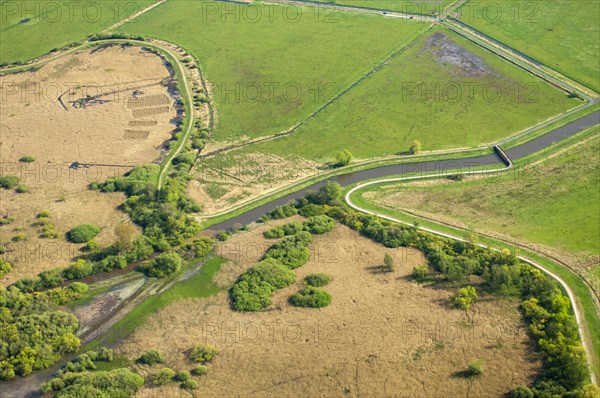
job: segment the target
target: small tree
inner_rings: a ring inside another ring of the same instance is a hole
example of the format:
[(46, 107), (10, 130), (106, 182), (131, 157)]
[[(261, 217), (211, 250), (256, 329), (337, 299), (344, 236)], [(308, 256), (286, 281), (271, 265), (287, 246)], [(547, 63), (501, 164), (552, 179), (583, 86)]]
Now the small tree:
[(134, 240), (137, 234), (137, 230), (133, 225), (126, 223), (119, 223), (114, 230), (116, 237), (116, 242), (119, 248), (119, 251), (122, 251), (130, 247), (131, 244)]
[(413, 140), (413, 143), (411, 147), (410, 148), (410, 153), (412, 154), (416, 154), (420, 152), (421, 152), (422, 146), (421, 142), (418, 140)]
[(340, 167), (348, 165), (352, 160), (353, 156), (349, 150), (346, 149), (341, 151), (336, 154), (336, 167)]
[(429, 267), (425, 264), (413, 267), (413, 277), (418, 281), (423, 281), (427, 279), (429, 275)]
[(470, 286), (466, 286), (465, 288), (460, 288), (457, 295), (454, 299), (454, 303), (455, 307), (464, 310), (466, 315), (470, 322), (473, 321), (469, 315), (469, 310), (473, 304), (477, 303), (478, 297), (475, 287)]
[(386, 253), (384, 256), (384, 263), (383, 268), (382, 268), (384, 272), (393, 272), (394, 270), (394, 264), (393, 259), (390, 255)]

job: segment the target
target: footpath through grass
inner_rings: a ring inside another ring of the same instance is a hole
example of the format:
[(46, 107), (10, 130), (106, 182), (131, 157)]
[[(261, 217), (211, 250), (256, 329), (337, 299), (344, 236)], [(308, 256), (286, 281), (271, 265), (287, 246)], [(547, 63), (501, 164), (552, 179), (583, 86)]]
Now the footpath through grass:
[(493, 38), (597, 91), (600, 91), (600, 70), (597, 65), (600, 58), (600, 25), (598, 16), (600, 15), (600, 2), (595, 0), (588, 1), (576, 0), (556, 0), (548, 1), (542, 0), (520, 1), (477, 0), (468, 2), (459, 9), (460, 20)]

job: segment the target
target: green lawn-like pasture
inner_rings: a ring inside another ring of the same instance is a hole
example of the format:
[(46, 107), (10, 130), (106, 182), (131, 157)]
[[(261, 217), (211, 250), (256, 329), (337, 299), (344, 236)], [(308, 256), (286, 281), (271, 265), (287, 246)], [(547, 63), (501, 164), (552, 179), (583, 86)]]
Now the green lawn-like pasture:
[(530, 0), (526, 1), (496, 0), (477, 0), (468, 2), (459, 9), (461, 21), (498, 40), (597, 91), (600, 89), (600, 39), (600, 0)]
[(158, 1), (159, 0), (113, 0), (109, 1), (85, 0), (60, 0), (50, 1), (28, 0), (0, 0), (0, 63), (9, 63), (17, 61), (26, 61), (45, 54), (53, 49), (62, 47), (77, 41), (83, 40), (86, 36), (99, 32)]
[[(437, 28), (419, 38), (417, 42), (374, 74), (357, 85), (329, 107), (297, 130), (292, 136), (253, 146), (247, 150), (280, 154), (293, 153), (319, 162), (333, 161), (335, 152), (347, 148), (358, 158), (368, 158), (407, 152), (414, 140), (420, 140), (424, 151), (471, 147), (498, 141), (581, 104), (580, 100), (567, 98), (565, 93), (443, 28)], [(471, 54), (462, 58), (468, 68), (470, 56), (485, 63), (488, 73), (481, 76), (467, 76), (462, 66), (453, 65), (448, 60), (452, 55), (439, 59), (435, 54), (436, 48), (427, 48), (432, 36), (444, 34)]]
[(403, 184), (388, 185), (376, 188), (374, 203), (378, 205), (393, 206), (397, 204), (398, 209), (409, 209), (433, 215), (438, 215), (475, 229), (502, 233), (520, 239), (549, 246), (584, 264), (593, 256), (600, 254), (600, 219), (599, 215), (600, 203), (600, 176), (598, 170), (600, 147), (600, 130), (583, 144), (567, 148), (563, 153), (521, 170), (516, 169), (508, 174), (482, 179), (472, 180), (467, 177), (465, 181), (416, 187)]
[(204, 72), (212, 87), (212, 97), (217, 107), (218, 121), (212, 140), (228, 140), (243, 137), (258, 137), (287, 130), (377, 65), (429, 25), (420, 22), (387, 18), (381, 16), (325, 11), (314, 8), (261, 4), (247, 5), (197, 0), (171, 0), (136, 19), (136, 23), (126, 24), (121, 28), (128, 33), (162, 38), (177, 43), (193, 53), (199, 59)]

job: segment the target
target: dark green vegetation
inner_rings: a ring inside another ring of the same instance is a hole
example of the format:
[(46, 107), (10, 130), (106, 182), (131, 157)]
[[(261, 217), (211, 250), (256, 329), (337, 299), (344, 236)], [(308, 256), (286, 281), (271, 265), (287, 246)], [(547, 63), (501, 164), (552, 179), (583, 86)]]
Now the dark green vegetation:
[(517, 2), (508, 1), (482, 0), (484, 1), (468, 2), (460, 9), (461, 21), (502, 42), (597, 91), (600, 89), (600, 72), (598, 68), (598, 60), (600, 56), (600, 44), (597, 39), (600, 34), (600, 28), (597, 17), (600, 13), (600, 1), (586, 1), (564, 0)]
[(314, 234), (322, 234), (330, 231), (334, 225), (334, 220), (329, 217), (322, 215), (311, 217), (303, 222), (295, 221), (279, 226), (263, 232), (263, 237), (270, 239), (281, 238), (285, 236), (295, 235), (297, 232), (304, 231)]
[(81, 224), (67, 232), (66, 236), (68, 240), (74, 243), (85, 243), (91, 240), (101, 232), (100, 228), (92, 224)]
[(240, 277), (231, 290), (231, 296), (233, 303), (233, 309), (240, 311), (258, 311), (267, 307), (271, 302), (271, 294), (276, 290), (291, 285), (295, 280), (295, 274), (288, 268), (274, 260), (270, 259), (265, 259), (252, 267)]
[(15, 176), (9, 175), (3, 175), (5, 176), (0, 176), (0, 188), (9, 189), (16, 187), (19, 182), (19, 178)]
[[(213, 86), (213, 100), (219, 112), (219, 123), (212, 135), (215, 140), (230, 140), (244, 136), (255, 137), (287, 130), (331, 99), (409, 41), (412, 36), (427, 27), (425, 23), (403, 23), (377, 16), (346, 13), (331, 14), (322, 11), (315, 16), (315, 9), (275, 5), (256, 4), (252, 6), (203, 0), (193, 1), (168, 1), (168, 2), (119, 28), (134, 34), (165, 39), (181, 45), (199, 59), (204, 73)], [(380, 40), (382, 36), (394, 39)]]
[[(314, 212), (320, 209), (321, 213), (329, 216), (370, 238), (390, 248), (401, 247), (413, 247), (424, 253), (430, 266), (436, 271), (438, 280), (460, 286), (467, 282), (470, 275), (477, 275), (481, 280), (480, 288), (491, 294), (520, 298), (524, 301), (521, 306), (525, 318), (528, 322), (531, 335), (536, 339), (536, 349), (542, 356), (544, 365), (542, 374), (536, 381), (533, 389), (538, 396), (555, 395), (561, 396), (567, 393), (580, 391), (589, 381), (589, 373), (584, 350), (579, 339), (577, 323), (572, 313), (569, 298), (565, 296), (557, 283), (541, 271), (521, 261), (509, 250), (494, 251), (471, 243), (452, 240), (447, 238), (439, 237), (411, 226), (406, 226), (379, 219), (375, 216), (359, 213), (344, 205), (332, 206), (325, 206), (312, 203)], [(302, 212), (302, 207), (312, 205), (305, 199), (297, 201), (296, 205)], [(472, 290), (467, 288), (462, 296), (475, 300)]]
[(58, 398), (80, 398), (84, 397), (105, 398), (130, 398), (144, 385), (144, 378), (126, 368), (116, 368), (108, 371), (96, 370), (98, 362), (112, 362), (114, 358), (112, 350), (102, 348), (97, 351), (89, 351), (78, 356), (74, 361), (68, 362), (66, 366), (57, 372), (56, 377), (42, 385), (42, 391)]
[(332, 295), (316, 287), (311, 286), (307, 286), (301, 290), (290, 298), (290, 303), (295, 306), (304, 307), (317, 308), (321, 308), (326, 306), (330, 304), (332, 297)]
[(307, 275), (304, 279), (304, 281), (307, 286), (317, 287), (321, 287), (326, 285), (330, 283), (331, 282), (333, 278), (329, 275), (325, 273), (315, 273)]
[(0, 5), (1, 10), (0, 27), (2, 39), (0, 43), (0, 63), (21, 63), (67, 45), (83, 39), (87, 36), (100, 31), (112, 25), (155, 2), (157, 0), (117, 0), (108, 2), (88, 0), (73, 2), (66, 0), (61, 0), (49, 2), (41, 2), (34, 0), (23, 0), (17, 1), (1, 0)]
[(152, 277), (163, 278), (178, 271), (181, 267), (182, 263), (181, 257), (176, 253), (172, 252), (170, 253), (163, 253), (148, 263), (141, 267), (142, 271), (148, 276)]
[(15, 286), (7, 288), (0, 286), (0, 330), (2, 337), (0, 341), (0, 380), (12, 379), (16, 375), (25, 376), (36, 370), (45, 369), (51, 366), (65, 354), (73, 352), (79, 348), (80, 342), (75, 333), (79, 326), (79, 322), (75, 316), (59, 309), (59, 306), (80, 298), (88, 289), (87, 285), (80, 283), (74, 283), (67, 288), (57, 288), (40, 292), (30, 293), (22, 290)]
[(20, 158), (19, 161), (25, 163), (31, 163), (35, 161), (35, 158), (33, 156), (27, 155)]

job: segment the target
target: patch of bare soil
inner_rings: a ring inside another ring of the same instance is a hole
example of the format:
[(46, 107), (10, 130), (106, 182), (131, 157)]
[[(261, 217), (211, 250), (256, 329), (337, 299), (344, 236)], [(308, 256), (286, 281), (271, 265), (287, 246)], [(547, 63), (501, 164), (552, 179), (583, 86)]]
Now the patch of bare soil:
[(319, 164), (300, 158), (288, 159), (274, 155), (258, 153), (241, 153), (237, 154), (228, 154), (213, 158), (201, 160), (194, 172), (194, 178), (188, 186), (188, 194), (204, 206), (201, 214), (214, 214), (269, 193), (295, 182), (311, 176), (316, 176), (321, 172)]
[[(447, 303), (454, 291), (416, 284), (410, 278), (413, 266), (423, 263), (422, 254), (412, 249), (388, 249), (339, 224), (333, 231), (314, 240), (310, 262), (297, 269), (297, 284), (275, 292), (271, 307), (259, 313), (232, 312), (226, 291), (210, 299), (177, 301), (161, 311), (118, 347), (120, 351), (132, 358), (151, 348), (160, 349), (167, 359), (167, 365), (177, 370), (190, 370), (194, 366), (183, 353), (198, 343), (212, 344), (221, 352), (209, 366), (207, 375), (194, 378), (201, 384), (198, 393), (203, 396), (288, 397), (307, 396), (346, 397), (500, 397), (515, 385), (528, 384), (540, 369), (540, 362), (531, 351), (531, 343), (523, 328), (516, 302), (483, 297), (477, 305), (471, 325), (463, 312), (451, 308)], [(250, 249), (269, 243), (260, 235), (265, 226), (235, 236), (227, 241), (230, 252), (228, 258), (237, 258), (239, 263), (222, 269), (216, 279), (230, 283), (263, 254)], [(333, 294), (333, 303), (322, 309), (297, 308), (288, 304), (288, 298), (300, 288), (303, 277), (312, 272), (327, 272), (335, 279), (323, 289)], [(484, 365), (484, 374), (471, 382), (456, 375), (473, 360), (481, 360)], [(143, 388), (138, 397), (179, 396), (178, 384), (160, 388)], [(393, 257), (396, 267), (394, 272), (387, 274), (376, 272), (386, 252)], [(139, 368), (145, 374), (157, 369)]]
[[(0, 217), (6, 215), (16, 218), (12, 224), (0, 227), (0, 241), (12, 251), (4, 255), (16, 268), (1, 283), (6, 284), (23, 277), (32, 276), (45, 269), (65, 265), (77, 254), (80, 246), (70, 244), (63, 238), (66, 232), (80, 223), (92, 223), (102, 227), (102, 232), (95, 240), (102, 244), (114, 242), (114, 226), (120, 222), (128, 222), (128, 217), (116, 208), (125, 200), (121, 193), (102, 194), (88, 190), (89, 183), (125, 173), (136, 165), (157, 161), (163, 154), (163, 143), (171, 137), (177, 115), (176, 102), (178, 96), (170, 72), (161, 57), (136, 46), (99, 46), (68, 55), (45, 65), (39, 70), (0, 77), (2, 91), (0, 117), (0, 175), (17, 175), (29, 191), (22, 194), (0, 188)], [(43, 209), (51, 212), (50, 222), (63, 237), (58, 239), (41, 239), (35, 215)], [(28, 239), (18, 243), (10, 241), (17, 233), (24, 233)], [(35, 157), (34, 163), (23, 163), (18, 160), (27, 155)]]
[(484, 60), (469, 51), (455, 42), (445, 34), (441, 32), (436, 32), (427, 39), (422, 53), (430, 51), (434, 54), (436, 60), (443, 65), (451, 65), (457, 67), (462, 76), (471, 77), (482, 77), (494, 74), (493, 70), (486, 64)]

